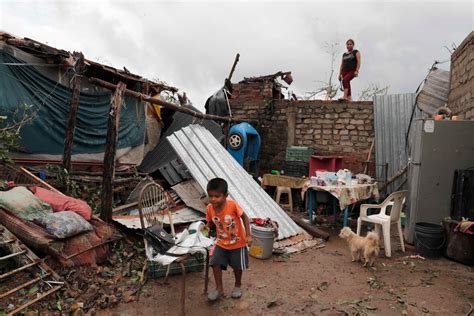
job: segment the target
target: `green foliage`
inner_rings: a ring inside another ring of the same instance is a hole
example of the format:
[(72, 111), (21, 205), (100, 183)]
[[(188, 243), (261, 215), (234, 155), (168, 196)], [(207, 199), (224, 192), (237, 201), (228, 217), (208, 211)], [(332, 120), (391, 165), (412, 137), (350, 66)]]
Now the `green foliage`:
[(71, 179), (71, 176), (68, 171), (60, 166), (54, 165), (47, 165), (46, 170), (56, 175), (56, 179), (49, 181), (52, 185), (62, 192), (68, 195), (76, 198), (85, 200), (91, 207), (94, 214), (100, 213), (101, 199), (101, 186), (93, 185), (90, 186), (84, 183), (81, 183)]
[(32, 110), (32, 106), (24, 104), (25, 105), (18, 106), (16, 110), (10, 113), (0, 113), (0, 161), (6, 162), (10, 162), (9, 153), (12, 150), (17, 150), (21, 149), (21, 141), (20, 132), (23, 127), (28, 124), (34, 119), (36, 114)]

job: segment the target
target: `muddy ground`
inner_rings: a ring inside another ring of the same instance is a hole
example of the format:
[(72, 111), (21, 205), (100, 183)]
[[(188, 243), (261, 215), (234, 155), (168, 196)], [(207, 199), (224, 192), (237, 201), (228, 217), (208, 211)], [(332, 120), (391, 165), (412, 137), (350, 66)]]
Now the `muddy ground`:
[[(203, 293), (204, 273), (191, 273), (187, 275), (186, 310), (188, 315), (290, 315), (295, 314), (326, 315), (466, 315), (470, 309), (470, 304), (474, 305), (474, 267), (470, 267), (445, 259), (434, 260), (404, 259), (405, 256), (416, 254), (411, 247), (404, 254), (396, 250), (391, 259), (384, 258), (383, 253), (377, 261), (375, 270), (364, 268), (361, 263), (352, 263), (345, 243), (337, 237), (336, 231), (331, 231), (332, 235), (324, 248), (308, 250), (302, 253), (292, 255), (287, 258), (277, 257), (264, 261), (252, 258), (250, 262), (251, 268), (244, 274), (243, 285), (244, 293), (242, 299), (236, 300), (229, 298), (233, 285), (233, 276), (229, 270), (224, 276), (224, 280), (227, 297), (214, 304), (208, 303)], [(180, 311), (180, 277), (174, 276), (169, 278), (169, 284), (164, 285), (156, 280), (149, 280), (144, 288), (139, 301), (120, 305), (102, 314), (125, 315), (178, 315)], [(214, 289), (214, 283), (211, 277), (210, 288)]]

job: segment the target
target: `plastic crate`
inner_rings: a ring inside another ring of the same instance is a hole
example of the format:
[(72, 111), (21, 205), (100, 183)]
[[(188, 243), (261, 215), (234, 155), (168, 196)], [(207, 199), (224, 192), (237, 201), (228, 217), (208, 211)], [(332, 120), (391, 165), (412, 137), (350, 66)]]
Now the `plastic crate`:
[(299, 177), (308, 176), (309, 164), (308, 162), (296, 161), (286, 161), (284, 164), (284, 175), (296, 177)]
[[(201, 253), (197, 253), (192, 255), (187, 259), (183, 261), (186, 271), (186, 273), (191, 272), (200, 272), (204, 270), (205, 264), (205, 255)], [(156, 262), (148, 261), (147, 273), (147, 277), (152, 279), (155, 278), (164, 278), (168, 269), (168, 266), (164, 266)], [(168, 275), (177, 275), (182, 273), (180, 264), (176, 263), (170, 263), (170, 270)]]
[(286, 148), (286, 153), (285, 160), (288, 161), (296, 161), (309, 162), (309, 158), (312, 154), (313, 156), (314, 151), (312, 148), (306, 147), (294, 146), (290, 146)]

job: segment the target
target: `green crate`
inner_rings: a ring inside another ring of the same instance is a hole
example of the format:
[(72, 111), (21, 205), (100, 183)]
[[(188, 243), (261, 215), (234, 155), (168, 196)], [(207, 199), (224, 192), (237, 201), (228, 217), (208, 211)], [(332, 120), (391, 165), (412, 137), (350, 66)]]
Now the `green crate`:
[[(186, 271), (186, 273), (191, 272), (200, 272), (204, 270), (205, 262), (205, 255), (201, 253), (197, 253), (192, 255), (187, 259), (183, 261)], [(164, 266), (156, 262), (148, 261), (147, 273), (147, 277), (151, 279), (157, 278), (161, 278), (165, 277), (169, 266)], [(182, 273), (180, 264), (173, 262), (170, 266), (170, 270), (168, 275), (176, 275)]]
[(288, 146), (286, 150), (286, 155), (285, 160), (288, 161), (296, 161), (309, 162), (309, 159), (311, 155), (313, 155), (314, 151), (313, 149), (308, 147), (294, 146)]

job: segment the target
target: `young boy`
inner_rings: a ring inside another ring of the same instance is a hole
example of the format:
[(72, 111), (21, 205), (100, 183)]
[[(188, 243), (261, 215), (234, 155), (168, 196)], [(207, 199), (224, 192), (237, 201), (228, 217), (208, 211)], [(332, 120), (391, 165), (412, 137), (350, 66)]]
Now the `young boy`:
[[(216, 178), (209, 181), (207, 187), (207, 191), (209, 199), (209, 204), (206, 211), (207, 229), (216, 226), (216, 243), (210, 254), (210, 264), (213, 268), (213, 271), (216, 284), (216, 291), (208, 293), (208, 299), (213, 302), (224, 296), (224, 291), (222, 277), (222, 270), (226, 270), (228, 265), (232, 266), (235, 277), (235, 286), (231, 294), (232, 299), (242, 297), (241, 282), (243, 270), (248, 269), (248, 254), (247, 245), (251, 244), (250, 228), (249, 219), (240, 206), (234, 200), (227, 200), (228, 192), (228, 184), (224, 179)], [(241, 225), (243, 220), (245, 228)]]

